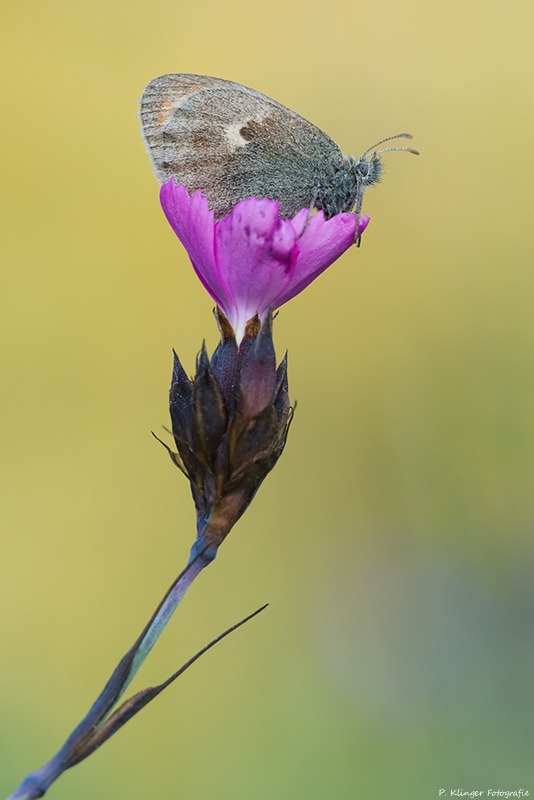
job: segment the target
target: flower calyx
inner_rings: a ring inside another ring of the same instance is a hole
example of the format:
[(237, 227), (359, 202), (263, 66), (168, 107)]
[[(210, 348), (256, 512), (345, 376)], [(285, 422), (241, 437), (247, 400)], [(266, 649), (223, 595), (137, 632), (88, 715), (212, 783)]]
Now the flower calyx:
[(217, 306), (215, 313), (221, 337), (220, 341), (210, 361), (204, 344), (198, 356), (195, 377), (190, 381), (175, 352), (170, 399), (172, 430), (177, 452), (169, 451), (174, 462), (189, 479), (197, 513), (198, 537), (216, 549), (245, 510), (265, 477), (274, 466), (283, 451), (293, 413), (288, 394), (287, 367), (287, 354), (277, 368), (272, 333), (272, 311), (261, 324), (258, 314), (247, 322), (242, 340), (238, 346), (234, 331), (223, 311)]

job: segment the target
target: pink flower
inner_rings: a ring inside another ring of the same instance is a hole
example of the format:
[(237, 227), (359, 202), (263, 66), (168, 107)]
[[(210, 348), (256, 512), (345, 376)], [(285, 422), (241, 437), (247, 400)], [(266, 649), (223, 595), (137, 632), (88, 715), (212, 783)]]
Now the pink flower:
[[(304, 208), (291, 219), (279, 219), (279, 202), (253, 198), (240, 201), (229, 215), (217, 222), (200, 190), (191, 198), (183, 185), (174, 186), (174, 178), (161, 187), (160, 199), (166, 217), (188, 253), (196, 273), (207, 290), (226, 315), (236, 334), (237, 342), (241, 340), (247, 321), (257, 314), (262, 322), (271, 308), (275, 309), (287, 302), (304, 289), (351, 246), (355, 239), (356, 214), (341, 213), (326, 221), (322, 211), (312, 216), (302, 236), (309, 209)], [(359, 226), (359, 236), (364, 232), (370, 217), (362, 213)]]

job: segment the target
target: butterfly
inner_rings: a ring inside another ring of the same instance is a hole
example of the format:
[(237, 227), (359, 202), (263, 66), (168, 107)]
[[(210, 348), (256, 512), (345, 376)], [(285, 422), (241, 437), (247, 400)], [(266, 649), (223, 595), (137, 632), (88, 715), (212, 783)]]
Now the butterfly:
[(191, 195), (200, 189), (216, 219), (226, 216), (240, 200), (253, 197), (279, 201), (280, 217), (292, 217), (303, 208), (322, 210), (326, 219), (342, 212), (361, 212), (364, 190), (380, 182), (383, 169), (380, 153), (390, 150), (405, 150), (415, 154), (419, 152), (408, 147), (375, 150), (383, 143), (398, 138), (412, 138), (408, 133), (385, 138), (364, 152), (360, 159), (344, 155), (336, 143), (318, 127), (278, 102), (255, 90), (234, 82), (204, 75), (168, 74), (153, 79), (143, 91), (139, 112), (143, 138), (157, 178), (162, 185), (174, 177), (176, 184), (183, 184)]

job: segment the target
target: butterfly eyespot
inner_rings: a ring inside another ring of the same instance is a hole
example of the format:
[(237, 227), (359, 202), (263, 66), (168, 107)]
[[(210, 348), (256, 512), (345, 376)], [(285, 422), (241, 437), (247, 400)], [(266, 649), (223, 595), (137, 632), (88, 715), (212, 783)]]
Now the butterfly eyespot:
[(251, 141), (255, 136), (255, 134), (251, 127), (247, 125), (244, 125), (239, 131), (240, 136), (245, 140), (247, 141)]

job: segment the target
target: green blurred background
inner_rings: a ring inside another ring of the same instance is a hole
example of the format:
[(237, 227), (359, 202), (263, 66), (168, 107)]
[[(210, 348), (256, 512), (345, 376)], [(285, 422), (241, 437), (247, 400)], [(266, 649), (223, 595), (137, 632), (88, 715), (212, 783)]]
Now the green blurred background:
[(80, 720), (184, 563), (194, 536), (194, 514), (187, 484), (149, 433), (168, 423), (167, 398), (173, 345), (190, 371), (202, 339), (217, 344), (211, 303), (159, 208), (158, 190), (138, 133), (137, 102), (147, 81), (164, 72), (197, 72), (232, 79), (271, 95), (319, 125), (355, 157), (380, 138), (408, 129), (422, 155), (388, 154), (385, 182), (365, 197), (372, 220), (360, 250), (353, 249), (280, 313), (274, 333), (279, 354), (290, 349), (290, 390), (299, 405), (285, 454), (207, 572), (194, 585), (132, 688), (139, 689), (165, 679), (200, 646), (266, 601), (272, 605), (264, 614), (216, 648), (91, 758), (65, 774), (49, 792), (50, 798), (191, 798), (195, 800), (313, 800), (361, 798), (428, 800), (442, 789), (534, 789), (532, 759), (534, 675), (534, 390), (533, 245), (534, 9), (531, 0), (487, 0), (272, 3), (115, 0), (3, 3), (2, 46), (2, 244), (1, 343), (0, 796), (13, 790), (25, 774), (46, 762)]

